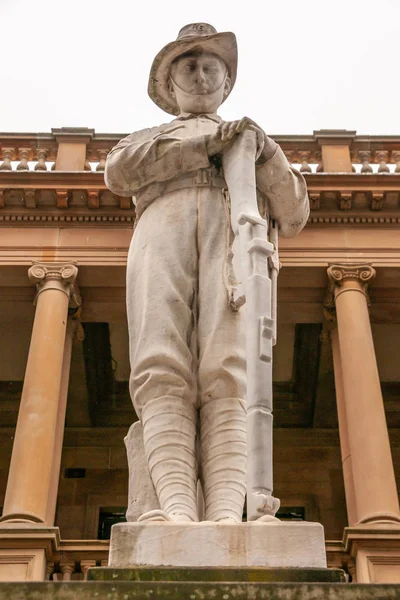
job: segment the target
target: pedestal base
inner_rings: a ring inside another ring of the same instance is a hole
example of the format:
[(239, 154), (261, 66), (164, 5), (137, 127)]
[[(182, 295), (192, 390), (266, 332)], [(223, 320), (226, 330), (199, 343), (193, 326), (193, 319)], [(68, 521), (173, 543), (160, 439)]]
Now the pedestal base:
[(397, 523), (389, 524), (381, 524), (361, 524), (353, 527), (349, 527), (344, 530), (344, 547), (354, 560), (356, 565), (356, 576), (355, 580), (359, 583), (393, 583), (400, 584), (400, 527)]
[(111, 535), (109, 567), (138, 567), (142, 566), (165, 567), (207, 567), (211, 568), (238, 567), (267, 567), (326, 568), (326, 557), (323, 527), (319, 523), (297, 522), (289, 522), (222, 524), (208, 522), (194, 523), (168, 523), (150, 522), (146, 523), (120, 523), (113, 526)]
[(152, 567), (130, 568), (102, 567), (93, 567), (88, 570), (88, 581), (118, 582), (122, 581), (164, 583), (185, 582), (189, 584), (195, 582), (208, 584), (213, 582), (224, 583), (262, 583), (266, 584), (277, 583), (310, 583), (346, 583), (347, 579), (345, 572), (341, 569), (315, 568), (302, 569), (298, 568), (263, 568), (259, 567), (245, 568), (184, 568), (170, 567), (158, 568)]
[(46, 566), (49, 559), (60, 547), (60, 536), (58, 527), (49, 527), (43, 524), (27, 523), (1, 522), (0, 527), (0, 582), (11, 581), (19, 582), (32, 581), (43, 581), (45, 577)]

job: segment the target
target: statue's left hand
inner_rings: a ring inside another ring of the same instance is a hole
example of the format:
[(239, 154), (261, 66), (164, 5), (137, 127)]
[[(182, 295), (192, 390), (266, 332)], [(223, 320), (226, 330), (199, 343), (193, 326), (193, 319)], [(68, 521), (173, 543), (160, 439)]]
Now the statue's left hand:
[(256, 160), (259, 158), (262, 152), (267, 153), (267, 159), (273, 156), (276, 148), (275, 142), (265, 134), (263, 130), (251, 119), (247, 117), (243, 117), (242, 119), (234, 121), (221, 123), (218, 128), (219, 129), (222, 141), (232, 140), (235, 136), (246, 130), (251, 130), (255, 132), (257, 137), (257, 151)]

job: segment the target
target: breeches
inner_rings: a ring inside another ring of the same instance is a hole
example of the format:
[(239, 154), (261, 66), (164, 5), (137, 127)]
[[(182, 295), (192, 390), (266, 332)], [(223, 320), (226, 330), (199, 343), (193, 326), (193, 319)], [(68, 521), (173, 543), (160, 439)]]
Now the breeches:
[(229, 305), (227, 278), (227, 258), (230, 248), (230, 224), (226, 201), (221, 189), (198, 187), (171, 192), (155, 200), (143, 213), (134, 232), (128, 256), (127, 275), (127, 308), (130, 344), (131, 375), (130, 390), (135, 409), (140, 418), (142, 409), (147, 402), (164, 396), (181, 398), (199, 407), (209, 402), (224, 398), (245, 398), (245, 351), (243, 311), (233, 312)]

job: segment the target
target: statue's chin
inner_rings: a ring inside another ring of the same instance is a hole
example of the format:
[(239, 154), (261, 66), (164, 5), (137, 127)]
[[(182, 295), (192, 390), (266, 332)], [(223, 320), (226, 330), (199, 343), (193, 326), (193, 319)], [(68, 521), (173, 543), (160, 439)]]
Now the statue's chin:
[(190, 94), (181, 90), (179, 94), (177, 94), (177, 99), (181, 112), (200, 114), (198, 113), (216, 113), (223, 99), (222, 89), (219, 89), (212, 93), (206, 94)]

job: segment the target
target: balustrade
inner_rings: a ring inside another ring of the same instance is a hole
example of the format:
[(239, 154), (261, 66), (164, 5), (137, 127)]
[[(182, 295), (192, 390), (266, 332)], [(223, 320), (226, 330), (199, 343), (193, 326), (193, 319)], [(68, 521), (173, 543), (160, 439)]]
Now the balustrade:
[(1, 165), (0, 166), (0, 170), (12, 170), (12, 168), (11, 161), (15, 159), (15, 152), (13, 148), (6, 147), (2, 147), (2, 155), (3, 161)]
[(109, 541), (88, 540), (68, 541), (61, 542), (60, 551), (47, 563), (46, 576), (47, 580), (60, 582), (65, 581), (73, 581), (86, 580), (89, 568), (99, 566), (105, 567), (108, 565)]
[(381, 173), (390, 173), (390, 169), (387, 165), (388, 159), (388, 151), (379, 151), (377, 152), (376, 153), (376, 160), (379, 165), (378, 172)]
[[(52, 134), (28, 134), (6, 133), (0, 134), (0, 171), (48, 171), (56, 159), (59, 145), (63, 142), (60, 133), (64, 130), (54, 130)], [(363, 174), (377, 173), (382, 174), (400, 173), (400, 136), (348, 136), (346, 132), (338, 132), (332, 131), (332, 135), (339, 141), (342, 133), (344, 146), (348, 145), (353, 169)], [(324, 168), (321, 155), (321, 146), (323, 137), (319, 131), (311, 135), (277, 135), (273, 137), (282, 148), (290, 163), (298, 167), (305, 175), (323, 172)], [(111, 148), (119, 142), (123, 135), (113, 134), (93, 134), (86, 145), (86, 156), (83, 171), (103, 172), (107, 155)]]
[(20, 163), (16, 166), (17, 170), (22, 170), (27, 171), (29, 170), (28, 161), (30, 158), (31, 152), (30, 148), (19, 148), (18, 152), (20, 159)]
[(47, 171), (47, 164), (46, 164), (48, 153), (49, 155), (49, 149), (39, 148), (37, 150), (37, 162), (33, 169), (36, 171)]
[(371, 152), (369, 151), (359, 151), (359, 158), (362, 166), (361, 169), (361, 173), (371, 173), (374, 171), (373, 170), (370, 164), (371, 158)]
[(400, 151), (393, 151), (392, 154), (392, 160), (395, 165), (395, 173), (400, 173)]

